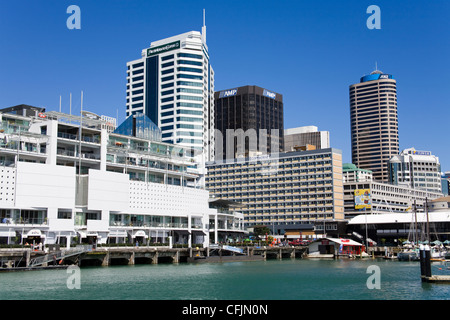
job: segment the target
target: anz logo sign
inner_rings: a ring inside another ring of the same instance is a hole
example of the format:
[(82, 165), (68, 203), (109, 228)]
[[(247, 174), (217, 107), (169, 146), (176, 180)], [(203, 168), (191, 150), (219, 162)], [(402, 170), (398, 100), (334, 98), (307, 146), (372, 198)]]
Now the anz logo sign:
[(276, 93), (268, 91), (269, 90), (264, 89), (263, 94), (263, 95), (272, 99), (276, 99)]
[(221, 91), (219, 95), (219, 98), (229, 97), (231, 96), (235, 96), (237, 93), (237, 89), (231, 89), (229, 90)]

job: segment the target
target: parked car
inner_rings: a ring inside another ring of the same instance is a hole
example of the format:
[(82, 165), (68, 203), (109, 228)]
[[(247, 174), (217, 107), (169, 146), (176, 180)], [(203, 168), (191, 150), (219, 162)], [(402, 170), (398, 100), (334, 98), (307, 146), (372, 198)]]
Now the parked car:
[(289, 245), (298, 246), (306, 246), (312, 241), (306, 240), (296, 239), (294, 240), (289, 242)]

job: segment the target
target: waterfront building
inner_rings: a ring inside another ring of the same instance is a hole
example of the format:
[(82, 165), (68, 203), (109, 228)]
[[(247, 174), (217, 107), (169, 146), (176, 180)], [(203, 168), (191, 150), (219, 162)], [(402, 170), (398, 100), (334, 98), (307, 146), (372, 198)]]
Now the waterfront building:
[[(278, 153), (283, 150), (284, 141), (283, 134), (284, 125), (283, 118), (283, 98), (282, 94), (253, 85), (242, 86), (216, 92), (214, 93), (215, 102), (215, 127), (222, 136), (222, 146), (217, 145), (217, 148), (221, 148), (222, 153), (218, 160), (239, 157), (246, 157), (257, 154), (268, 154), (272, 152)], [(253, 132), (256, 136), (257, 141), (254, 145), (258, 150), (251, 150), (250, 142), (241, 148), (243, 149), (238, 149), (239, 138), (234, 144), (235, 136), (227, 136), (227, 130), (234, 132), (240, 129), (250, 137)], [(227, 153), (227, 147), (231, 149)], [(271, 149), (276, 147), (276, 151)], [(229, 141), (231, 137), (233, 141)]]
[(303, 148), (303, 149), (307, 150), (310, 146), (314, 146), (314, 149), (321, 149), (330, 148), (330, 137), (328, 131), (318, 131), (318, 127), (314, 126), (302, 126), (304, 127), (290, 128), (284, 130), (284, 151), (286, 152), (295, 151)]
[[(238, 212), (221, 212), (210, 206), (208, 191), (198, 187), (195, 169), (197, 164), (185, 147), (162, 142), (160, 129), (142, 114), (129, 117), (115, 132), (109, 132), (105, 118), (84, 111), (82, 117), (52, 111), (35, 113), (31, 117), (0, 111), (0, 168), (1, 172), (0, 189), (0, 243), (36, 243), (68, 245), (78, 243), (139, 243), (143, 244), (160, 243), (209, 246), (210, 241), (217, 241), (221, 234), (230, 232), (243, 234), (243, 215)], [(211, 220), (229, 222), (211, 224)], [(214, 230), (219, 224), (222, 229)], [(28, 112), (35, 110), (32, 106)]]
[(276, 155), (255, 157), (243, 159), (231, 159), (206, 163), (208, 172), (206, 182), (207, 188), (216, 199), (231, 200), (243, 204), (240, 210), (244, 215), (245, 227), (252, 228), (261, 225), (267, 226), (273, 234), (279, 235), (284, 234), (298, 238), (306, 234), (315, 235), (324, 233), (324, 225), (327, 233), (337, 232), (344, 217), (342, 165), (342, 151), (332, 148), (309, 151), (289, 152)]
[(442, 197), (442, 193), (434, 191), (430, 191), (419, 189), (406, 185), (398, 185), (377, 181), (373, 179), (370, 171), (358, 168), (352, 164), (343, 164), (344, 182), (344, 202), (345, 218), (350, 219), (359, 215), (392, 214), (413, 212), (415, 209), (419, 212), (423, 212), (425, 207), (426, 200), (433, 200)]
[(391, 158), (399, 153), (398, 119), (397, 114), (397, 100), (396, 81), (391, 74), (385, 74), (378, 70), (374, 70), (370, 75), (363, 76), (358, 83), (351, 85), (349, 89), (350, 97), (351, 133), (352, 161), (358, 168), (371, 170), (375, 180), (387, 182), (389, 180), (388, 167), (388, 163)]
[[(363, 235), (367, 234), (369, 238), (374, 240), (379, 245), (402, 245), (402, 241), (408, 240), (412, 242), (425, 241), (430, 237), (430, 241), (438, 240), (442, 242), (449, 240), (450, 228), (450, 199), (448, 196), (434, 199), (428, 202), (428, 212), (422, 211), (416, 213), (411, 211), (398, 213), (392, 213), (360, 215), (355, 217), (348, 222), (348, 231)], [(428, 236), (428, 230), (431, 232)]]
[(419, 151), (414, 148), (409, 148), (404, 150), (398, 155), (395, 156), (390, 159), (389, 164), (390, 182), (397, 185), (407, 185), (412, 188), (442, 193), (441, 176), (441, 170), (438, 156), (432, 155), (430, 151)]
[(152, 42), (150, 47), (142, 50), (141, 58), (127, 63), (127, 96), (126, 113), (127, 117), (139, 113), (143, 113), (162, 130), (162, 141), (189, 147), (199, 154), (203, 154), (206, 161), (213, 159), (214, 153), (214, 72), (210, 62), (210, 58), (206, 41), (206, 26), (204, 25), (201, 33), (197, 31), (192, 31), (164, 39)]

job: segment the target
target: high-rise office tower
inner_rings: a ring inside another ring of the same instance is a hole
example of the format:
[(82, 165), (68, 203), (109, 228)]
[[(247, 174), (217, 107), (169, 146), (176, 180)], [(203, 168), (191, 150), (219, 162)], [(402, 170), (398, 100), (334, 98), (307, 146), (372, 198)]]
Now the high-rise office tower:
[(389, 164), (390, 182), (396, 185), (406, 185), (412, 188), (441, 193), (442, 192), (441, 177), (441, 168), (438, 156), (432, 155), (430, 151), (420, 151), (413, 148), (409, 148), (404, 150), (398, 155), (395, 156), (390, 159)]
[(399, 153), (396, 80), (390, 74), (385, 74), (378, 70), (374, 70), (370, 75), (363, 76), (359, 83), (350, 86), (351, 137), (352, 147), (352, 162), (359, 168), (371, 170), (375, 180), (383, 181), (387, 182), (389, 180), (388, 163), (391, 158)]
[(201, 33), (197, 31), (192, 31), (150, 43), (150, 47), (142, 50), (142, 58), (127, 63), (127, 106), (126, 113), (127, 117), (137, 113), (144, 113), (162, 130), (162, 141), (187, 146), (203, 154), (205, 161), (212, 160), (214, 153), (214, 73), (210, 63), (210, 59), (206, 42), (206, 27), (204, 22)]
[[(254, 85), (248, 85), (217, 92), (215, 92), (215, 128), (222, 133), (223, 153), (223, 159), (255, 155), (261, 153), (266, 154), (283, 151), (284, 145), (283, 126), (283, 95)], [(250, 130), (255, 133), (258, 141), (255, 144), (258, 150), (251, 150), (250, 141), (247, 141), (242, 149), (238, 148), (238, 140), (234, 145), (234, 149), (231, 153), (231, 142), (227, 138), (227, 129), (236, 131), (242, 129), (250, 140)], [(278, 149), (272, 151), (272, 147)], [(221, 147), (216, 143), (217, 148)], [(276, 139), (272, 142), (272, 137)]]

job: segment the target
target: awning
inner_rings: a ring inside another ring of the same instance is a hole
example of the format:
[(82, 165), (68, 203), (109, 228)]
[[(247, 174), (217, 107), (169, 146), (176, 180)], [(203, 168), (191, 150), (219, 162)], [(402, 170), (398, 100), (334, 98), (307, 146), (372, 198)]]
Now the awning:
[(108, 236), (109, 237), (127, 237), (127, 232), (124, 230), (111, 230)]
[(3, 230), (1, 231), (0, 232), (0, 237), (15, 237), (16, 235), (15, 231), (7, 231)]
[(41, 230), (37, 229), (31, 229), (24, 237), (24, 238), (27, 237), (38, 237), (45, 238), (45, 236), (46, 235), (42, 234)]
[(206, 235), (204, 231), (200, 230), (192, 230), (192, 234), (197, 235)]
[(189, 235), (189, 231), (185, 230), (174, 230), (177, 234), (182, 235)]
[(98, 233), (97, 232), (87, 231), (89, 232), (83, 231), (77, 231), (80, 235), (81, 238), (94, 237), (99, 237)]
[(148, 235), (144, 232), (146, 231), (140, 230), (137, 231), (136, 230), (132, 236), (132, 238), (141, 237), (148, 238)]
[(350, 239), (334, 238), (323, 238), (325, 239), (320, 239), (317, 241), (328, 240), (337, 243), (341, 245), (345, 245), (360, 246), (364, 246), (364, 244), (362, 244)]

